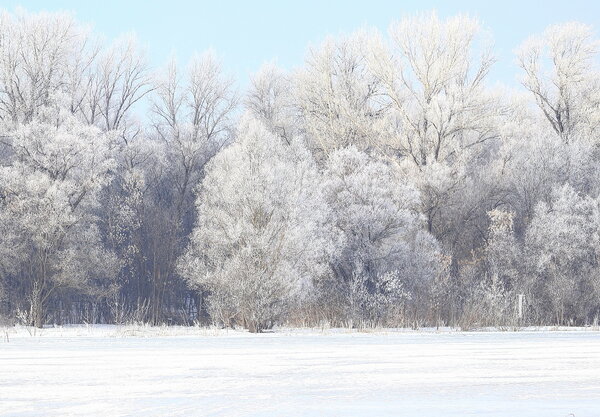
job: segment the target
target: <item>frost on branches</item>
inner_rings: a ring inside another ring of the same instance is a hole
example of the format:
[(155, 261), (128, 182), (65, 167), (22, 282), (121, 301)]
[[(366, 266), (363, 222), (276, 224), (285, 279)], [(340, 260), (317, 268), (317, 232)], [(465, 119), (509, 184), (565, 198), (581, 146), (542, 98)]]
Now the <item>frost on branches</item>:
[(45, 305), (52, 293), (63, 288), (85, 289), (95, 279), (109, 279), (114, 272), (114, 261), (111, 255), (103, 248), (100, 232), (96, 225), (98, 204), (97, 196), (101, 188), (107, 185), (106, 174), (113, 164), (109, 154), (111, 137), (92, 126), (83, 125), (69, 114), (63, 115), (60, 110), (49, 109), (43, 115), (13, 131), (8, 142), (12, 164), (0, 168), (0, 187), (2, 198), (1, 222), (8, 233), (3, 236), (4, 244), (12, 248), (10, 269), (20, 279), (13, 284), (29, 303), (28, 317), (32, 325), (41, 326), (44, 319)]
[(325, 308), (339, 303), (349, 321), (359, 322), (364, 321), (381, 324), (400, 324), (401, 320), (410, 320), (410, 316), (415, 316), (415, 310), (422, 307), (420, 298), (425, 296), (427, 285), (432, 282), (437, 272), (439, 257), (439, 248), (434, 238), (424, 230), (424, 220), (419, 211), (419, 193), (414, 187), (404, 181), (396, 170), (388, 164), (373, 158), (353, 147), (333, 152), (326, 162), (323, 185), (327, 201), (333, 210), (336, 228), (342, 231), (344, 239), (340, 250), (332, 262), (334, 274), (332, 279), (324, 282)]
[(293, 304), (300, 302), (312, 284), (312, 279), (325, 273), (329, 257), (333, 253), (331, 215), (320, 190), (320, 176), (310, 154), (299, 140), (295, 140), (289, 145), (269, 131), (258, 121), (246, 117), (239, 125), (235, 143), (220, 153), (210, 163), (197, 200), (198, 220), (186, 253), (179, 263), (181, 272), (194, 287), (208, 290), (210, 294), (208, 299), (211, 313), (225, 324), (241, 323), (252, 331), (259, 331), (272, 327)]

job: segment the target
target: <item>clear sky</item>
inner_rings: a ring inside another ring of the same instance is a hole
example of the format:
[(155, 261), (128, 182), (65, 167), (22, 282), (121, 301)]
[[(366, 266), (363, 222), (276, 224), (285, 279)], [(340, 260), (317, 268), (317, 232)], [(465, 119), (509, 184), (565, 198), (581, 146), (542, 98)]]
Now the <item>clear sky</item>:
[(391, 22), (405, 15), (421, 11), (435, 10), (442, 16), (466, 13), (480, 18), (486, 28), (492, 33), (495, 45), (495, 54), (499, 61), (491, 72), (490, 79), (515, 85), (517, 71), (512, 50), (523, 40), (532, 34), (541, 32), (549, 24), (575, 20), (593, 25), (596, 30), (600, 30), (600, 1), (564, 0), (479, 1), (345, 0), (311, 0), (277, 1), (273, 0), (199, 1), (164, 0), (160, 1), (120, 0), (87, 1), (83, 0), (0, 0), (0, 6), (12, 12), (19, 6), (31, 11), (52, 11), (65, 10), (74, 12), (79, 20), (92, 25), (96, 31), (111, 39), (126, 32), (134, 32), (147, 49), (152, 66), (160, 66), (174, 53), (183, 64), (196, 52), (214, 49), (223, 62), (225, 69), (243, 86), (247, 85), (249, 75), (256, 71), (263, 62), (274, 60), (283, 67), (288, 69), (302, 64), (308, 46), (319, 42), (328, 34), (348, 33), (365, 26), (373, 26), (385, 31)]

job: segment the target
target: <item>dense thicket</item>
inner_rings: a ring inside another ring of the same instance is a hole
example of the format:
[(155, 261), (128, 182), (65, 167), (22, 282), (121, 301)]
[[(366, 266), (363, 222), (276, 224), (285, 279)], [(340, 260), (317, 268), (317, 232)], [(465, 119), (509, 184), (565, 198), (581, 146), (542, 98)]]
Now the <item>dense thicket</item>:
[(304, 65), (288, 73), (269, 63), (253, 76), (248, 90), (239, 94), (212, 54), (199, 55), (182, 71), (173, 61), (160, 70), (151, 69), (133, 38), (124, 38), (106, 45), (67, 14), (0, 14), (0, 315), (34, 325), (86, 322), (214, 323), (260, 331), (278, 324), (306, 325), (391, 326), (456, 325), (592, 324), (600, 315), (600, 79), (596, 64), (598, 44), (590, 27), (575, 22), (554, 26), (524, 42), (517, 52), (523, 90), (494, 87), (487, 73), (495, 60), (479, 21), (462, 15), (442, 21), (434, 13), (406, 18), (392, 25), (387, 36), (370, 30), (327, 40), (309, 51)]

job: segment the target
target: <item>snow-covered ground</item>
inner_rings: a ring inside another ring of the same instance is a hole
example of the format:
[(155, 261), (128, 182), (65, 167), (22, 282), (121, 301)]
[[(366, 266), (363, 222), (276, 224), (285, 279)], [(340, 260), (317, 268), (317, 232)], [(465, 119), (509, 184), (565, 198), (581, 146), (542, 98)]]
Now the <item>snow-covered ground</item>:
[(0, 330), (0, 416), (414, 416), (487, 416), (600, 417), (600, 333), (593, 331), (445, 332), (382, 332), (360, 333), (341, 330), (284, 330), (269, 334), (253, 335), (241, 332), (191, 328), (172, 329), (101, 326), (45, 329), (33, 336), (24, 328)]

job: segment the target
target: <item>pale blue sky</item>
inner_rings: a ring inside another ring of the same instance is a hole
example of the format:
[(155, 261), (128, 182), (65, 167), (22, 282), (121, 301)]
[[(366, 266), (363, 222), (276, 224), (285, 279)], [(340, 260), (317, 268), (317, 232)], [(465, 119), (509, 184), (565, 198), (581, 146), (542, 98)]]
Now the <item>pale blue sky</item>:
[(498, 61), (490, 76), (491, 80), (515, 85), (517, 70), (514, 63), (513, 49), (530, 34), (539, 33), (550, 24), (575, 20), (593, 25), (597, 31), (600, 27), (600, 2), (591, 0), (547, 1), (414, 1), (370, 0), (366, 1), (314, 0), (277, 1), (273, 0), (235, 1), (149, 1), (127, 0), (80, 1), (72, 0), (36, 0), (32, 1), (0, 0), (0, 6), (11, 11), (20, 6), (30, 11), (47, 11), (65, 10), (74, 12), (79, 20), (93, 25), (96, 31), (110, 38), (129, 32), (136, 33), (140, 41), (147, 46), (152, 66), (161, 66), (173, 52), (183, 64), (195, 53), (212, 47), (222, 60), (227, 71), (238, 80), (241, 86), (247, 85), (248, 78), (264, 61), (276, 60), (284, 69), (301, 65), (308, 46), (319, 42), (328, 34), (348, 33), (364, 26), (373, 26), (385, 31), (392, 21), (414, 12), (436, 10), (442, 16), (466, 13), (479, 17), (493, 36)]

